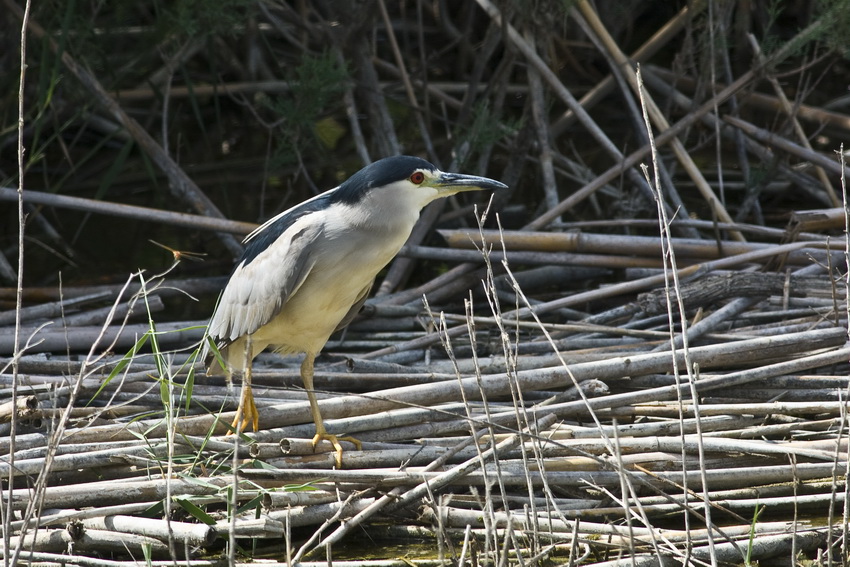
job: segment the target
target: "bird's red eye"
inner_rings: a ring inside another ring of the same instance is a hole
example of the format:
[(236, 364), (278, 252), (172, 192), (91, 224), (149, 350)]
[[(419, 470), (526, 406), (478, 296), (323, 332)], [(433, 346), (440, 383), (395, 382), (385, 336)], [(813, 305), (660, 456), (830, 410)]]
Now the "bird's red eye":
[(424, 173), (420, 171), (415, 171), (417, 172), (412, 173), (409, 179), (411, 182), (417, 185), (422, 183), (425, 179), (425, 177)]

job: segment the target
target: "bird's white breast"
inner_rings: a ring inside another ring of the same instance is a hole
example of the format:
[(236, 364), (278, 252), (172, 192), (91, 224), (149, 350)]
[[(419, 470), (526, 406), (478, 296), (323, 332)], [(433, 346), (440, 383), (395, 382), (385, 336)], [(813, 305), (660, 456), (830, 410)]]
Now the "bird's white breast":
[[(371, 284), (378, 273), (389, 263), (406, 241), (418, 217), (420, 206), (399, 206), (398, 199), (380, 199), (381, 195), (365, 204), (375, 207), (365, 220), (357, 215), (363, 205), (336, 205), (316, 215), (309, 222), (321, 221), (324, 225), (321, 235), (314, 245), (316, 253), (310, 256), (313, 264), (304, 282), (286, 302), (276, 317), (266, 325), (256, 331), (253, 339), (259, 344), (270, 344), (285, 352), (318, 352), (352, 307)], [(379, 226), (368, 220), (380, 219)]]

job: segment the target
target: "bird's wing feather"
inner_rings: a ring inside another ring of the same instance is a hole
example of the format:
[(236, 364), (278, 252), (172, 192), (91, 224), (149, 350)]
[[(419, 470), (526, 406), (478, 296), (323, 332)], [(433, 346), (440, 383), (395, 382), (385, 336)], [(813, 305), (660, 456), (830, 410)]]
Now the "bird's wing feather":
[(298, 204), (282, 212), (271, 218), (254, 230), (244, 238), (243, 243), (250, 246), (251, 242), (256, 239), (260, 239), (267, 235), (281, 230), (287, 228), (304, 215), (321, 210), (326, 207), (333, 200), (335, 195), (338, 192), (339, 186), (317, 195)]
[(209, 326), (209, 334), (217, 342), (226, 345), (245, 335), (253, 333), (269, 322), (278, 314), (285, 303), (301, 286), (315, 263), (315, 259), (311, 257), (311, 244), (321, 237), (323, 230), (322, 223), (310, 223), (310, 215), (305, 215), (292, 224), (275, 239), (273, 245), (268, 242), (260, 252), (246, 250), (243, 260), (236, 266), (224, 291)]

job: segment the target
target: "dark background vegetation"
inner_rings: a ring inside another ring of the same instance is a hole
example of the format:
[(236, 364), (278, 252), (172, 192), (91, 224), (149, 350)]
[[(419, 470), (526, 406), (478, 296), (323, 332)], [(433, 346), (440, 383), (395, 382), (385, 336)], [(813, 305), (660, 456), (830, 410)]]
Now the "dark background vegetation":
[[(399, 152), (423, 156), (441, 167), (503, 179), (513, 190), (496, 201), (506, 227), (519, 228), (546, 208), (527, 61), (504, 37), (499, 27), (475, 1), (417, 0), (384, 2), (399, 50), (396, 54), (378, 3), (372, 0), (344, 1), (188, 0), (147, 2), (54, 0), (34, 2), (31, 20), (45, 31), (29, 31), (25, 105), (26, 189), (187, 212), (192, 209), (174, 195), (163, 172), (64, 65), (58, 54), (70, 54), (157, 142), (228, 218), (259, 222), (343, 180), (370, 160)], [(754, 55), (745, 34), (752, 33), (768, 55), (831, 9), (828, 25), (794, 49), (794, 55), (766, 73), (778, 77), (791, 100), (844, 112), (850, 83), (846, 17), (840, 1), (709, 0), (686, 28), (648, 61), (696, 82), (689, 92), (699, 101), (709, 97), (715, 84), (728, 83), (753, 66)], [(176, 249), (207, 254), (207, 262), (181, 265), (181, 275), (226, 273), (234, 259), (215, 234), (55, 208), (27, 206), (25, 286), (85, 283), (121, 281), (136, 268), (157, 270), (171, 264), (171, 254), (149, 242), (153, 239)], [(789, 211), (827, 206), (783, 178), (778, 164), (799, 166), (784, 155), (767, 164), (724, 141), (718, 152), (713, 129), (697, 125), (682, 138), (712, 183), (725, 176), (723, 200), (737, 221), (783, 226)], [(611, 72), (607, 60), (570, 16), (570, 1), (496, 1), (506, 18), (529, 40), (576, 98)], [(558, 198), (563, 198), (614, 164), (578, 123), (559, 124), (565, 106), (546, 85), (542, 91), (555, 165)], [(4, 0), (0, 24), (0, 186), (17, 187), (16, 157), (20, 22), (13, 0)], [(623, 52), (631, 53), (688, 3), (683, 1), (599, 0), (594, 5)], [(629, 231), (617, 219), (655, 219), (655, 205), (624, 177), (568, 212), (563, 221), (608, 220), (611, 226), (596, 230)], [(589, 111), (624, 154), (643, 144), (620, 90)], [(17, 262), (17, 210), (12, 202), (0, 202), (0, 251), (12, 268)], [(783, 134), (789, 131), (787, 118), (780, 112), (727, 103), (721, 109)], [(815, 148), (832, 156), (848, 133), (829, 125), (808, 123), (805, 128)], [(711, 211), (675, 165), (671, 171), (691, 215), (711, 221)], [(683, 113), (655, 94), (672, 123)], [(353, 114), (365, 140), (358, 147), (348, 112)], [(746, 89), (771, 92), (765, 80), (757, 80)], [(753, 194), (758, 206), (740, 210), (740, 203)]]

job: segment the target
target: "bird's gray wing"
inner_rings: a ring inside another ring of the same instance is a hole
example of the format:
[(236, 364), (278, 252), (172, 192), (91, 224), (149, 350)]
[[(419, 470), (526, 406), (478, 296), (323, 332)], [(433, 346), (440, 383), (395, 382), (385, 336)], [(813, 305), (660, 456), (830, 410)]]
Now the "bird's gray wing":
[(258, 253), (247, 254), (234, 270), (222, 294), (209, 326), (209, 334), (219, 345), (226, 345), (245, 335), (253, 333), (269, 322), (278, 314), (285, 303), (301, 286), (315, 263), (312, 245), (322, 237), (323, 229), (321, 223), (310, 223), (309, 214), (292, 224)]

